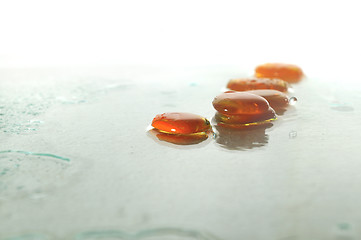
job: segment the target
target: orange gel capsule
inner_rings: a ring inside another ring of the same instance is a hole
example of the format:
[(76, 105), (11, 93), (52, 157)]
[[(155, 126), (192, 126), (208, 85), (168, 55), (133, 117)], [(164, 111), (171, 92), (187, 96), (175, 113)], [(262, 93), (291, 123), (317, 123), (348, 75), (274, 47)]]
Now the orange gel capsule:
[(152, 122), (152, 126), (162, 132), (173, 134), (194, 134), (208, 131), (211, 129), (210, 122), (205, 118), (195, 114), (189, 113), (183, 113), (173, 112), (171, 113), (165, 113), (156, 115)]
[(227, 92), (221, 94), (216, 97), (213, 101), (213, 105), (216, 110), (222, 114), (230, 115), (247, 114), (261, 114), (268, 111), (269, 108), (269, 104), (265, 98), (250, 93), (244, 92), (227, 91)]
[(252, 114), (232, 115), (225, 115), (218, 112), (215, 115), (215, 119), (217, 123), (221, 123), (225, 124), (238, 126), (247, 125), (260, 125), (267, 122), (275, 120), (277, 117), (274, 110), (270, 107), (269, 110), (261, 114)]
[(256, 90), (246, 91), (248, 92), (262, 97), (266, 99), (269, 103), (272, 108), (277, 109), (282, 109), (286, 108), (289, 104), (289, 100), (287, 95), (279, 91), (275, 90), (268, 89), (264, 89), (262, 90)]
[(173, 134), (161, 132), (155, 129), (151, 129), (151, 134), (155, 135), (159, 140), (164, 141), (178, 145), (190, 145), (197, 144), (204, 141), (208, 138), (208, 135), (206, 134), (193, 134), (187, 135)]
[(282, 92), (286, 92), (288, 89), (288, 83), (280, 79), (258, 78), (242, 78), (238, 79), (232, 79), (228, 82), (227, 87), (229, 89), (237, 91), (257, 90), (258, 89), (272, 89), (277, 90)]
[(267, 78), (276, 78), (281, 79), (288, 82), (293, 83), (297, 82), (301, 80), (303, 76), (303, 72), (301, 68), (295, 65), (290, 64), (274, 63), (265, 63), (267, 64), (260, 65), (256, 67), (255, 71), (255, 75), (256, 77)]

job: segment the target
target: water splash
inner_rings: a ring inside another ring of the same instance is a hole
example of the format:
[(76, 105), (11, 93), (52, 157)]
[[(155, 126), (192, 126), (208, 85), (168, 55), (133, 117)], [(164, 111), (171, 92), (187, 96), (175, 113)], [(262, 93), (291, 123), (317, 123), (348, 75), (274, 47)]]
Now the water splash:
[(17, 153), (27, 155), (40, 156), (49, 157), (70, 162), (70, 159), (65, 157), (58, 156), (53, 154), (45, 153), (38, 153), (25, 151), (13, 150), (3, 150), (5, 151), (0, 151), (0, 154), (7, 153)]
[(64, 181), (64, 179), (69, 179), (69, 176), (73, 174), (74, 170), (69, 158), (47, 153), (40, 153), (18, 150), (4, 150), (0, 152), (0, 201), (5, 200), (22, 197), (26, 196), (35, 200), (47, 196), (47, 192), (59, 186), (63, 185), (68, 181)]
[[(56, 85), (40, 81), (34, 80), (22, 82), (22, 79), (15, 76), (8, 76), (8, 79), (3, 79), (2, 86), (0, 90), (0, 132), (8, 134), (30, 134), (39, 129), (43, 123), (40, 116), (46, 112), (50, 108), (55, 105), (63, 105), (82, 104), (94, 101), (99, 97), (107, 94), (112, 91), (117, 91), (126, 89), (132, 85), (128, 83), (116, 84), (106, 79), (99, 81), (95, 79), (90, 79), (85, 82), (76, 80), (68, 80), (64, 82), (59, 81)], [(24, 87), (19, 88), (19, 80)], [(33, 79), (40, 78), (37, 74)]]

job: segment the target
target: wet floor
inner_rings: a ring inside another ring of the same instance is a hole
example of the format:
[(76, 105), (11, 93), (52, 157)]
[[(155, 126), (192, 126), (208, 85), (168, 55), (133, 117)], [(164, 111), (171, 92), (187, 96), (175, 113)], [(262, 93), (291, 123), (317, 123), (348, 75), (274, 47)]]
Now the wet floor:
[(330, 82), (325, 79), (315, 79), (311, 76), (294, 86), (291, 95), (298, 98), (297, 104), (288, 108), (271, 124), (250, 129), (234, 131), (214, 126), (214, 134), (191, 145), (174, 144), (160, 139), (148, 132), (147, 128), (156, 114), (167, 112), (190, 112), (212, 119), (215, 113), (212, 104), (212, 99), (222, 91), (230, 78), (248, 76), (237, 66), (186, 68), (139, 67), (84, 69), (0, 69), (0, 239), (19, 240), (48, 239), (52, 240), (75, 239), (171, 239), (178, 240), (195, 239), (199, 240), (280, 239), (358, 239), (361, 234), (361, 215), (357, 210), (361, 198), (359, 169), (361, 165), (359, 148), (361, 85)]

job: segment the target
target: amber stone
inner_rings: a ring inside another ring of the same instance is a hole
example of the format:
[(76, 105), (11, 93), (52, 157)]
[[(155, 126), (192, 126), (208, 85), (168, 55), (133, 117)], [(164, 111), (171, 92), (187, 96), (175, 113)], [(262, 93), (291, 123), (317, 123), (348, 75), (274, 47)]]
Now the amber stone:
[(152, 122), (152, 126), (162, 132), (173, 134), (192, 134), (209, 131), (211, 129), (210, 122), (205, 118), (201, 116), (194, 114), (190, 113), (174, 112), (169, 113), (165, 113), (156, 115)]
[(262, 97), (266, 99), (269, 103), (271, 107), (275, 109), (279, 109), (286, 108), (289, 104), (289, 100), (287, 95), (282, 92), (275, 90), (268, 89), (264, 89), (262, 90), (256, 90), (246, 91), (248, 92)]
[(228, 91), (221, 94), (216, 97), (213, 101), (213, 105), (216, 110), (222, 114), (230, 115), (247, 114), (261, 114), (268, 111), (270, 106), (266, 99), (257, 95), (245, 92)]
[(159, 140), (168, 142), (173, 144), (180, 145), (190, 145), (197, 144), (204, 141), (208, 138), (208, 135), (206, 133), (198, 134), (191, 134), (187, 135), (177, 134), (173, 134), (161, 132), (159, 130), (153, 129), (151, 130), (151, 134), (155, 135)]
[(232, 79), (228, 82), (227, 87), (228, 89), (238, 91), (256, 90), (261, 89), (272, 89), (277, 90), (282, 92), (286, 92), (288, 89), (288, 83), (280, 79), (258, 78), (252, 77), (254, 78), (246, 78)]
[(218, 112), (215, 115), (215, 119), (217, 123), (231, 124), (240, 125), (257, 125), (267, 121), (275, 120), (277, 117), (274, 110), (270, 107), (266, 112), (259, 114), (252, 114), (232, 115), (225, 115)]
[(265, 63), (267, 64), (260, 65), (256, 67), (255, 71), (255, 75), (256, 77), (265, 78), (276, 78), (281, 79), (288, 82), (293, 83), (297, 82), (301, 80), (303, 76), (303, 72), (301, 68), (297, 66), (292, 64), (274, 63)]

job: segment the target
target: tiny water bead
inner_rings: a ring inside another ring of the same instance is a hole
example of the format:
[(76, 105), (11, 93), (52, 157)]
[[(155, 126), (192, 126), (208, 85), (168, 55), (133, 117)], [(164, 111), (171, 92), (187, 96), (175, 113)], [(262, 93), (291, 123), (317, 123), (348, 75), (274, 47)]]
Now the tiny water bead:
[(265, 63), (267, 64), (260, 65), (256, 67), (255, 71), (255, 75), (256, 77), (267, 78), (276, 78), (281, 79), (288, 82), (293, 83), (297, 82), (301, 80), (304, 74), (301, 68), (297, 66), (292, 64), (274, 63)]
[(277, 90), (283, 92), (287, 92), (288, 88), (288, 83), (280, 79), (260, 78), (253, 77), (251, 78), (244, 78), (232, 79), (228, 82), (227, 87), (228, 89), (236, 91), (246, 91), (250, 90), (267, 89), (272, 89)]
[(192, 134), (202, 133), (210, 131), (211, 127), (210, 122), (205, 118), (196, 114), (180, 112), (173, 112), (169, 113), (165, 113), (156, 115), (152, 122), (152, 126), (157, 129), (161, 132), (172, 134), (181, 134), (185, 135)]
[(218, 125), (224, 125), (230, 127), (245, 127), (253, 125), (260, 125), (265, 123), (276, 119), (277, 117), (274, 110), (270, 106), (266, 99), (260, 96), (251, 93), (245, 92), (241, 92), (229, 91), (219, 95), (214, 99), (213, 104), (214, 108), (218, 111), (215, 115), (214, 119)]
[(298, 100), (296, 97), (291, 97), (289, 100), (289, 104), (292, 105), (296, 105), (296, 104)]

